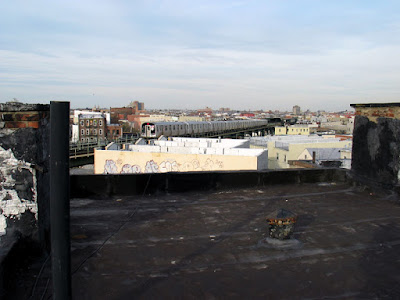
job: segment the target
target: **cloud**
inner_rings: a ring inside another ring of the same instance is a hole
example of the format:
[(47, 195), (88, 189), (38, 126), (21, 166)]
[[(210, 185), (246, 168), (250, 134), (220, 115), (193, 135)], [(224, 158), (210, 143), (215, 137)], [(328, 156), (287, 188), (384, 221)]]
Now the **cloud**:
[(61, 99), (72, 101), (72, 106), (102, 106), (125, 105), (134, 98), (146, 102), (146, 107), (165, 108), (220, 106), (244, 109), (286, 109), (296, 104), (307, 107), (347, 109), (350, 103), (373, 99), (385, 102), (398, 101), (399, 65), (397, 58), (400, 45), (399, 24), (396, 13), (397, 2), (388, 1), (377, 5), (374, 1), (338, 1), (326, 3), (303, 1), (247, 1), (243, 2), (217, 1), (188, 2), (184, 1), (112, 1), (76, 1), (57, 3), (42, 0), (32, 5), (10, 2), (0, 11), (0, 27), (8, 29), (0, 32), (0, 101), (6, 101), (15, 97), (25, 101)]

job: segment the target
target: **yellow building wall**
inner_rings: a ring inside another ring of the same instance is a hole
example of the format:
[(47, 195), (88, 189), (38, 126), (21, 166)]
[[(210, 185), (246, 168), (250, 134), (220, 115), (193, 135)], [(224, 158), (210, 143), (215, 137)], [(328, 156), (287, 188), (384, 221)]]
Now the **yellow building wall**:
[(113, 174), (136, 173), (152, 173), (175, 172), (204, 171), (247, 170), (257, 170), (257, 156), (240, 156), (218, 155), (192, 154), (160, 153), (139, 152), (107, 150), (95, 150), (94, 159), (94, 174)]
[(310, 134), (310, 130), (308, 126), (304, 126), (299, 127), (295, 126), (289, 126), (288, 129), (287, 135), (308, 135)]
[(275, 135), (286, 135), (286, 127), (284, 126), (279, 126), (275, 127)]

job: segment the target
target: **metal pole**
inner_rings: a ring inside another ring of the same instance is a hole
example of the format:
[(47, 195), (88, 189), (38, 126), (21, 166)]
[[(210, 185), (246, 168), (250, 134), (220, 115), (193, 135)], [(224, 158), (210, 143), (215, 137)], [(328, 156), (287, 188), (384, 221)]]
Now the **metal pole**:
[(52, 101), (50, 104), (50, 120), (51, 124), (50, 139), (50, 199), (51, 243), (52, 267), (53, 295), (53, 300), (66, 299), (71, 299), (71, 271), (70, 248), (69, 201), (70, 200), (69, 187), (69, 102), (56, 102)]

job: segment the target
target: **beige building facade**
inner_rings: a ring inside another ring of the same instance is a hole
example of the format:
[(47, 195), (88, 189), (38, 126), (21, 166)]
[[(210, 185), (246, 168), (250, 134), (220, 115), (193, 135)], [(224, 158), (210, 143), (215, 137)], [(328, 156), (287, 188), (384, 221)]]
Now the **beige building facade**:
[[(249, 141), (243, 140), (194, 139), (175, 138), (171, 141), (156, 141), (154, 145), (128, 145), (126, 149), (106, 150), (95, 150), (94, 159), (94, 170), (95, 174), (114, 174), (147, 173), (181, 172), (200, 171), (222, 171), (245, 170), (263, 170), (268, 168), (268, 151), (263, 149), (249, 149)], [(192, 140), (198, 140), (197, 143)]]
[(257, 148), (268, 148), (268, 168), (273, 169), (290, 168), (289, 161), (298, 160), (301, 154), (308, 148), (339, 148), (352, 150), (352, 140), (342, 140), (339, 138), (325, 138), (322, 136), (310, 136), (306, 137), (300, 136), (271, 136), (273, 137), (252, 138), (252, 147)]
[(310, 135), (310, 126), (306, 125), (291, 125), (289, 126), (281, 126), (275, 127), (275, 135)]

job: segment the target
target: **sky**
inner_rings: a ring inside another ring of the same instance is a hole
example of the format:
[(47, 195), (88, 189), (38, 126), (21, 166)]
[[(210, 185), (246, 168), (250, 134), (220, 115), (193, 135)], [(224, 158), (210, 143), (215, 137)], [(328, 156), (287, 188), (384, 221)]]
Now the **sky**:
[(125, 106), (136, 100), (144, 102), (146, 108), (161, 109), (189, 109), (226, 107), (243, 110), (291, 110), (295, 104), (303, 109), (336, 111), (351, 110), (350, 103), (400, 102), (400, 1), (340, 0), (262, 0), (232, 1), (218, 0), (206, 1), (118, 0), (108, 1), (0, 0), (0, 102), (10, 101), (14, 98), (26, 103), (48, 103), (53, 100), (70, 101), (72, 108), (97, 106), (104, 107)]

